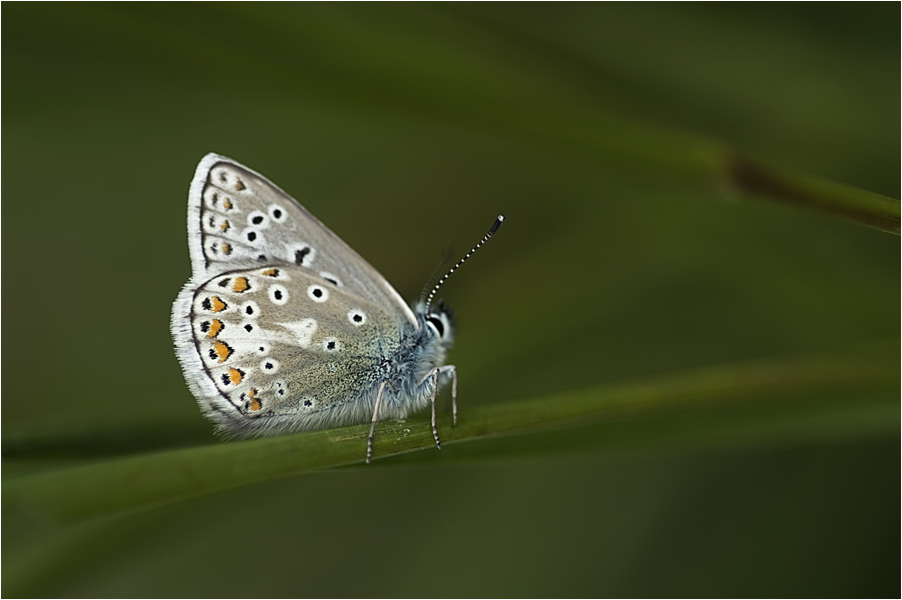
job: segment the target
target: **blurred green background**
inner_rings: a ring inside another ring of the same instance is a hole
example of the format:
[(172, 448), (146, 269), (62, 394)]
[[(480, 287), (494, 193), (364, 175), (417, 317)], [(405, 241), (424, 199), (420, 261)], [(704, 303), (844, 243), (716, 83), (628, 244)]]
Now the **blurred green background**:
[[(899, 4), (85, 4), (8, 3), (3, 6), (3, 270), (4, 480), (156, 450), (217, 444), (184, 383), (167, 330), (171, 302), (190, 273), (185, 230), (186, 192), (198, 159), (212, 150), (255, 168), (288, 191), (383, 273), (407, 299), (415, 299), (448, 243), (463, 252), (502, 211), (509, 217), (498, 237), (442, 290), (458, 317), (458, 341), (450, 360), (459, 367), (461, 415), (482, 404), (510, 402), (702, 367), (783, 356), (874, 355), (898, 365), (900, 320), (899, 236), (746, 193), (729, 175), (729, 156), (900, 197)], [(898, 596), (900, 592), (899, 371), (887, 383), (829, 393), (834, 425), (813, 436), (779, 422), (766, 433), (698, 435), (687, 418), (666, 439), (599, 444), (572, 441), (611, 439), (605, 424), (459, 444), (357, 467), (282, 478), (171, 504), (69, 522), (3, 502), (3, 596), (440, 596)], [(841, 416), (865, 403), (885, 416), (862, 427)]]

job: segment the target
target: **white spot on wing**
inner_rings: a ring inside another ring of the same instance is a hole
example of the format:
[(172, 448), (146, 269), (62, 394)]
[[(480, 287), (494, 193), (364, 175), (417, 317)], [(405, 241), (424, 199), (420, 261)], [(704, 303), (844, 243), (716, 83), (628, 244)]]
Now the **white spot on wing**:
[(324, 271), (320, 272), (320, 276), (332, 283), (338, 287), (343, 287), (342, 282), (333, 274), (329, 272)]
[(217, 215), (210, 213), (203, 216), (203, 228), (205, 233), (210, 234), (224, 234), (232, 228), (231, 222), (226, 218), (217, 216)]
[(260, 312), (259, 306), (253, 301), (248, 301), (240, 306), (239, 311), (241, 315), (247, 318), (257, 318)]
[(221, 189), (238, 192), (248, 193), (247, 185), (233, 168), (228, 165), (221, 164), (211, 169), (209, 178), (211, 183)]
[(287, 289), (281, 285), (275, 284), (269, 287), (268, 292), (269, 297), (272, 302), (277, 305), (283, 305), (287, 303), (289, 296)]
[(242, 231), (241, 236), (242, 242), (255, 247), (259, 247), (265, 245), (265, 240), (263, 235), (259, 228), (253, 227), (248, 227)]
[(235, 202), (228, 193), (226, 193), (211, 186), (207, 186), (203, 194), (204, 202), (207, 209), (228, 213), (236, 210)]
[(264, 229), (269, 228), (269, 216), (258, 210), (254, 210), (249, 213), (247, 217), (247, 222), (249, 226)]
[(287, 216), (285, 210), (280, 206), (276, 204), (271, 204), (268, 208), (269, 217), (276, 223), (282, 223), (286, 220)]
[(356, 309), (352, 309), (348, 311), (347, 316), (350, 323), (356, 326), (362, 326), (366, 321), (366, 314), (362, 310)]
[(306, 243), (302, 242), (286, 244), (286, 254), (285, 258), (291, 263), (306, 267), (310, 267), (316, 255), (316, 250)]
[(296, 336), (298, 345), (302, 347), (308, 347), (317, 328), (317, 323), (315, 319), (307, 318), (299, 321), (286, 323), (277, 323), (290, 330)]
[(321, 286), (315, 284), (309, 286), (307, 290), (307, 294), (309, 298), (315, 302), (320, 303), (324, 302), (328, 300), (329, 294), (327, 289)]

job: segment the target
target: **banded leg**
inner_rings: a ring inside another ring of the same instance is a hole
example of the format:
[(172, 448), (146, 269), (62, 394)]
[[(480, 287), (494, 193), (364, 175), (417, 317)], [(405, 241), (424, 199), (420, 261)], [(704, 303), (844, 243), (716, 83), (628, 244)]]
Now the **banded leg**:
[(451, 391), (452, 399), (452, 427), (456, 426), (457, 420), (457, 404), (456, 400), (457, 396), (457, 374), (456, 367), (452, 365), (448, 365), (442, 369), (451, 372), (452, 376), (452, 387)]
[[(366, 464), (370, 464), (373, 451), (373, 445), (375, 428), (378, 418), (379, 409), (381, 404), (383, 393), (387, 383), (387, 381), (383, 380), (379, 388), (371, 423), (371, 428), (369, 434), (367, 443)], [(433, 430), (434, 428), (434, 417), (433, 419)], [(434, 398), (433, 400), (433, 406), (434, 404)]]
[(430, 377), (433, 377), (435, 382), (431, 396), (431, 417), (432, 431), (437, 448), (441, 450), (441, 443), (438, 435), (436, 421), (436, 398), (440, 381), (440, 369), (436, 368)]

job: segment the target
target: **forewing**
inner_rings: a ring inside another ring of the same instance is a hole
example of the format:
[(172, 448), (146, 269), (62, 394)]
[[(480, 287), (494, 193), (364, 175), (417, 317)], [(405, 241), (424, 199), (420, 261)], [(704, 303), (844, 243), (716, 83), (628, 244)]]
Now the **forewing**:
[(202, 282), (223, 273), (239, 269), (250, 269), (264, 265), (300, 267), (348, 292), (368, 301), (415, 325), (416, 320), (411, 310), (396, 291), (375, 269), (295, 200), (263, 176), (227, 158), (210, 153), (199, 163), (189, 194), (188, 230), (194, 282)]

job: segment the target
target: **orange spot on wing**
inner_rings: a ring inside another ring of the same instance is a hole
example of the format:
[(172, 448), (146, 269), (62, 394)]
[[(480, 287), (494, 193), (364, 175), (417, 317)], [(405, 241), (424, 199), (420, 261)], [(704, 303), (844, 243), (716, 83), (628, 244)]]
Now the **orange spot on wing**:
[(233, 385), (239, 385), (243, 378), (243, 372), (239, 370), (234, 368), (230, 368), (228, 373), (228, 377), (230, 381)]
[(226, 231), (230, 228), (230, 224), (229, 224), (228, 220), (223, 220), (223, 221), (220, 226), (221, 231), (225, 232)]
[(223, 202), (223, 207), (227, 210), (231, 210), (233, 206), (229, 198), (225, 198)]
[(240, 293), (245, 291), (250, 288), (248, 279), (245, 277), (236, 277), (232, 288), (234, 292)]
[(257, 389), (252, 389), (248, 392), (248, 396), (251, 402), (250, 407), (251, 411), (259, 411), (262, 407), (260, 400), (256, 398)]
[(245, 189), (246, 187), (244, 183), (239, 179), (236, 178), (235, 189), (240, 191)]
[(274, 268), (272, 268), (264, 271), (261, 273), (265, 276), (272, 277), (277, 277), (279, 274), (279, 270)]
[(215, 338), (223, 328), (224, 326), (223, 322), (217, 319), (213, 319), (210, 324), (209, 331), (208, 329), (207, 336), (209, 338)]
[(228, 255), (230, 255), (232, 251), (232, 247), (231, 245), (227, 243), (223, 243), (221, 247), (223, 254)]
[[(233, 351), (228, 345), (220, 341), (214, 345), (214, 350), (219, 359), (220, 363), (224, 362), (232, 353)], [(230, 375), (231, 378), (231, 372)]]
[(211, 310), (214, 312), (220, 312), (226, 309), (227, 307), (226, 303), (224, 302), (216, 296), (211, 297)]

